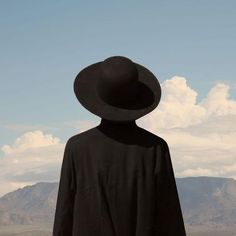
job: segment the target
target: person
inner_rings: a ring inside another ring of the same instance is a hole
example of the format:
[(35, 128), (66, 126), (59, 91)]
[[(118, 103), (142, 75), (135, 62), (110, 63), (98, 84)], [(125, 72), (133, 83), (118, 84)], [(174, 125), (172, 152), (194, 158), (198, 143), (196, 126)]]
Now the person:
[(70, 137), (66, 143), (61, 170), (53, 229), (53, 236), (186, 236), (184, 223), (172, 164), (168, 144), (164, 139), (137, 125), (136, 120), (152, 111), (158, 106), (161, 96), (161, 87), (153, 73), (143, 66), (123, 56), (112, 56), (103, 61), (95, 63), (83, 69), (76, 77), (74, 83), (74, 92), (79, 102), (88, 110), (101, 118), (100, 124), (92, 128)]

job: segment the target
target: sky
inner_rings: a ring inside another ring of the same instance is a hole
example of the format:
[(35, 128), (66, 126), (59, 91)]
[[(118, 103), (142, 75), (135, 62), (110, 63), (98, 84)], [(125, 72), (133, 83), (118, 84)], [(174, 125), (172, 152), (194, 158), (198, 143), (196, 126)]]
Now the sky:
[(236, 121), (236, 53), (236, 2), (232, 0), (221, 0), (137, 1), (90, 1), (68, 1), (54, 0), (48, 1), (13, 0), (9, 1), (0, 1), (0, 67), (0, 165), (1, 169), (0, 180), (0, 195), (24, 186), (41, 181), (53, 182), (59, 180), (59, 176), (64, 146), (69, 137), (95, 126), (100, 122), (100, 117), (90, 113), (79, 103), (74, 94), (73, 83), (76, 75), (85, 67), (114, 55), (123, 55), (145, 66), (155, 74), (161, 85), (163, 93), (160, 105), (151, 113), (137, 120), (137, 124), (164, 138), (169, 144), (176, 177), (197, 176), (203, 175), (236, 178)]

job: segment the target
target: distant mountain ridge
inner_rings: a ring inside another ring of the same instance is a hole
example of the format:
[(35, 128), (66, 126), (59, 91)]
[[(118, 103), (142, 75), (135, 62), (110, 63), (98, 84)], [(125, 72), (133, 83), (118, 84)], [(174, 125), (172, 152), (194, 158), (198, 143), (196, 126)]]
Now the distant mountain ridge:
[(30, 186), (26, 186), (15, 191), (6, 194), (0, 198), (0, 225), (23, 224), (35, 224), (48, 222), (52, 222), (54, 215), (55, 208), (58, 189), (58, 183), (53, 183), (39, 182), (34, 185)]
[(223, 227), (236, 226), (236, 180), (229, 178), (207, 177), (190, 177), (186, 178), (177, 178), (176, 181), (177, 185), (182, 209), (185, 221), (189, 225), (202, 225), (212, 227)]
[[(185, 178), (176, 178), (177, 185), (181, 206), (183, 213), (185, 224), (190, 226), (209, 227), (236, 227), (236, 180), (229, 178), (205, 177), (189, 177)], [(22, 225), (26, 224), (53, 223), (58, 189), (58, 183), (51, 183), (41, 182), (34, 185), (25, 187), (6, 194), (0, 198), (0, 225), (14, 225), (18, 224)]]

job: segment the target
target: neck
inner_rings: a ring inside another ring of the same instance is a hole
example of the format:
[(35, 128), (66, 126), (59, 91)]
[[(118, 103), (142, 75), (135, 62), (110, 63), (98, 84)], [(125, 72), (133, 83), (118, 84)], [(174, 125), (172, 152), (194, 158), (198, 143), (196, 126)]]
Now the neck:
[(121, 128), (125, 127), (123, 128), (133, 127), (137, 127), (136, 121), (135, 120), (123, 121), (117, 121), (109, 120), (102, 118), (100, 124), (100, 126), (105, 127), (117, 128)]

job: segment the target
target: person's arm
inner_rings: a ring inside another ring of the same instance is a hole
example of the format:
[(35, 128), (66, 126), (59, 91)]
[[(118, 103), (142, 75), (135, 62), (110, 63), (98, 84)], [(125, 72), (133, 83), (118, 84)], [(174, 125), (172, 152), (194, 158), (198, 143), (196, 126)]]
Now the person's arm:
[(155, 227), (160, 236), (186, 236), (185, 228), (182, 213), (181, 207), (178, 194), (173, 168), (168, 145), (164, 140), (163, 144), (157, 148), (157, 159), (155, 172), (156, 176), (157, 205), (156, 211), (157, 215)]
[(76, 190), (75, 177), (75, 173), (73, 159), (72, 151), (71, 149), (69, 140), (68, 140), (65, 147), (61, 169), (57, 200), (54, 220), (53, 231), (53, 236), (72, 236), (73, 222), (73, 215), (74, 199)]

